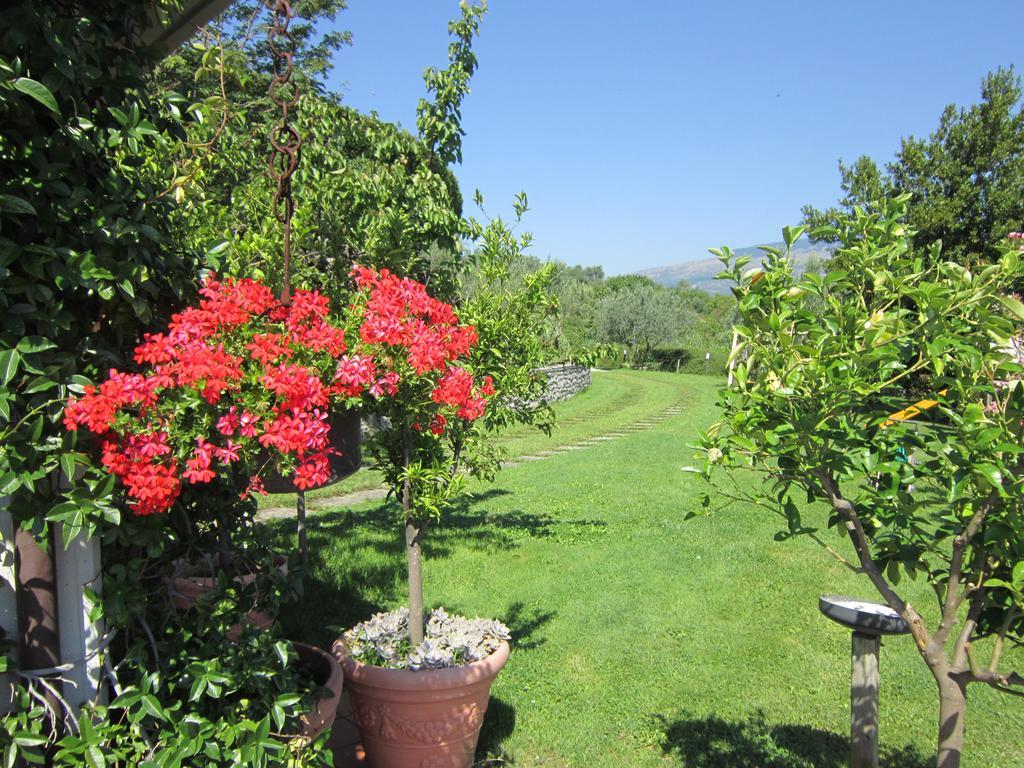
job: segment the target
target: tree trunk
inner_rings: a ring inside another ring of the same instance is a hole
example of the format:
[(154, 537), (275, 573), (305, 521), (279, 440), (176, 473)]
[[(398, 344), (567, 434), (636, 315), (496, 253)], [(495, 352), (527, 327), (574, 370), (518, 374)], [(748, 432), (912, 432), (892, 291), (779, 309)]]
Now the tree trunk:
[(413, 518), (406, 517), (405, 534), (408, 574), (408, 586), (409, 630), (410, 642), (414, 645), (422, 644), (424, 637), (424, 605), (422, 575), (422, 556), (420, 542), (421, 528)]
[(966, 709), (966, 691), (959, 683), (944, 674), (945, 680), (938, 680), (940, 695), (939, 733), (938, 737), (937, 768), (960, 768)]
[(409, 633), (410, 641), (414, 646), (422, 643), (424, 638), (424, 605), (422, 575), (422, 553), (421, 548), (422, 522), (415, 519), (412, 512), (411, 484), (407, 474), (411, 460), (411, 443), (412, 437), (407, 423), (403, 430), (403, 465), (406, 475), (403, 485), (402, 502), (405, 521), (405, 538), (407, 562), (408, 585)]

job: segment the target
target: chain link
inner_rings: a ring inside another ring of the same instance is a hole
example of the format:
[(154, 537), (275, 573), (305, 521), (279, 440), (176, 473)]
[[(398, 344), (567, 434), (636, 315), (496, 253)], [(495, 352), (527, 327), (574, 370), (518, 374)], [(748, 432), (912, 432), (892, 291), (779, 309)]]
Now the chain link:
[(273, 78), (268, 90), (268, 96), (281, 110), (281, 118), (268, 135), (271, 149), (268, 165), (270, 176), (277, 183), (273, 201), (274, 217), (283, 224), (284, 235), (283, 252), (283, 282), (281, 300), (286, 305), (290, 303), (291, 283), (291, 226), (294, 207), (292, 192), (292, 177), (298, 165), (301, 153), (302, 137), (296, 128), (290, 124), (293, 109), (298, 105), (300, 95), (296, 83), (292, 80), (293, 58), (297, 44), (288, 27), (295, 13), (289, 0), (266, 0), (265, 5), (272, 15), (272, 22), (268, 32), (268, 43), (273, 55)]

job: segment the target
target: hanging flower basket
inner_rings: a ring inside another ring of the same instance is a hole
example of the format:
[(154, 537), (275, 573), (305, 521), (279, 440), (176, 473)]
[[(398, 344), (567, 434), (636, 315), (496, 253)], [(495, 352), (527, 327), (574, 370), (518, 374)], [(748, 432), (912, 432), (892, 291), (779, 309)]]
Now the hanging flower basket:
[[(329, 475), (325, 482), (321, 483), (321, 487), (336, 483), (355, 473), (361, 467), (361, 416), (359, 410), (347, 408), (333, 411), (328, 419)], [(290, 493), (302, 490), (295, 485), (292, 478), (271, 470), (266, 472), (263, 481), (263, 487), (269, 493)]]
[[(165, 333), (148, 334), (135, 351), (135, 361), (145, 368), (137, 374), (112, 370), (101, 386), (85, 388), (83, 397), (70, 399), (65, 410), (65, 425), (73, 431), (82, 425), (101, 438), (102, 461), (107, 470), (120, 479), (135, 515), (168, 512), (185, 485), (203, 485), (222, 474), (244, 473), (248, 480), (242, 496), (266, 492), (265, 477), (287, 478), (289, 490), (314, 488), (353, 471), (359, 464), (358, 417), (352, 408), (367, 388), (380, 387), (371, 357), (348, 353), (349, 319), (331, 316), (327, 297), (313, 291), (296, 291), (287, 306), (278, 301), (267, 286), (250, 279), (220, 281), (211, 275), (202, 282), (200, 303), (173, 316)], [(341, 448), (331, 446), (332, 412), (337, 414), (335, 429)]]

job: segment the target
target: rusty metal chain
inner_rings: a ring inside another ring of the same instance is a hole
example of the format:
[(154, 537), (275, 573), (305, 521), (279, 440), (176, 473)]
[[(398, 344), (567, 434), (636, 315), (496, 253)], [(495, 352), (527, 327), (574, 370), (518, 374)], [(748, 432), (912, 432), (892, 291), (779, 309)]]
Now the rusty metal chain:
[(299, 163), (302, 141), (300, 133), (290, 122), (293, 110), (299, 102), (298, 85), (292, 80), (293, 60), (296, 42), (288, 27), (295, 13), (289, 0), (266, 0), (265, 4), (272, 15), (272, 22), (268, 32), (268, 43), (273, 55), (273, 77), (267, 95), (281, 110), (280, 121), (270, 130), (269, 139), (271, 150), (268, 164), (270, 176), (277, 184), (272, 206), (275, 218), (283, 224), (284, 235), (283, 248), (283, 283), (281, 300), (286, 306), (291, 301), (291, 228), (294, 205), (292, 193), (292, 177)]

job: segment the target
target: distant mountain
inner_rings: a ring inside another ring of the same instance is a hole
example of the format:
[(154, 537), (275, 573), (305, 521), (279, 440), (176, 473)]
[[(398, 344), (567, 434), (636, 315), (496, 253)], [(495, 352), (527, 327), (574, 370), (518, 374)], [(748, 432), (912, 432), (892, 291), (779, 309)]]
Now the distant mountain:
[[(682, 279), (693, 287), (712, 293), (729, 294), (729, 281), (715, 280), (715, 276), (722, 271), (722, 264), (717, 258), (712, 257), (639, 270), (632, 273), (648, 277), (657, 283), (669, 287), (676, 287)], [(793, 247), (791, 257), (798, 272), (802, 272), (807, 263), (812, 260), (821, 262), (831, 258), (831, 250), (824, 244), (814, 244), (802, 237)], [(759, 265), (764, 254), (756, 245), (732, 250), (735, 255), (751, 255), (751, 267)], [(784, 243), (780, 241), (764, 244), (784, 250)]]

